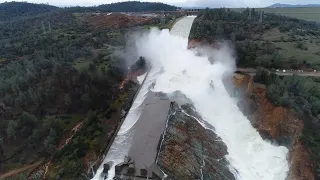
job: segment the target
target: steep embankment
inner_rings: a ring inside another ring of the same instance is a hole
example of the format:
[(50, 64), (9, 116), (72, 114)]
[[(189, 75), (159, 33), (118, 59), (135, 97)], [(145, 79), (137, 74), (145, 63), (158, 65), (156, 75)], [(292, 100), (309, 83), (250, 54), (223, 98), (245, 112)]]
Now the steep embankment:
[(192, 105), (186, 104), (181, 106), (181, 109), (176, 103), (172, 103), (169, 114), (168, 123), (165, 134), (158, 157), (158, 165), (168, 174), (170, 179), (174, 179), (178, 180), (183, 179), (187, 180), (196, 179), (213, 179), (234, 180), (235, 178), (228, 168), (229, 164), (224, 155), (228, 154), (227, 147), (223, 141), (211, 129), (206, 129), (197, 121), (202, 119), (193, 109)]
[(299, 136), (303, 128), (303, 122), (297, 118), (293, 112), (283, 107), (274, 107), (267, 99), (265, 95), (265, 89), (262, 84), (257, 84), (252, 82), (249, 75), (235, 74), (233, 80), (234, 80), (234, 84), (241, 93), (244, 93), (244, 99), (238, 103), (244, 114), (248, 117), (252, 124), (259, 132), (263, 137), (274, 140), (279, 144), (287, 146), (289, 149), (288, 159), (290, 167), (287, 180), (314, 180), (311, 164), (309, 160), (309, 155), (306, 149), (299, 140)]

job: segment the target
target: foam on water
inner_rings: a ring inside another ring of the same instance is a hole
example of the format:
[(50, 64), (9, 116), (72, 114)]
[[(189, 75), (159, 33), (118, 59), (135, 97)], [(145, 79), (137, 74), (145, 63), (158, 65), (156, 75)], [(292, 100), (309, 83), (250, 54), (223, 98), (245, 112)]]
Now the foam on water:
[[(232, 75), (235, 68), (234, 60), (228, 47), (224, 47), (218, 50), (211, 50), (215, 60), (215, 64), (210, 64), (207, 57), (202, 57), (196, 56), (194, 52), (187, 49), (187, 37), (185, 33), (190, 30), (194, 17), (187, 17), (179, 21), (172, 30), (173, 32), (153, 30), (137, 42), (139, 48), (138, 53), (147, 59), (152, 61), (153, 67), (163, 67), (164, 72), (156, 77), (156, 85), (152, 91), (170, 93), (179, 90), (192, 100), (199, 114), (209, 123), (215, 127), (215, 131), (222, 139), (228, 148), (228, 153), (227, 158), (230, 163), (230, 168), (234, 173), (237, 169), (237, 179), (246, 180), (285, 180), (289, 168), (286, 158), (288, 149), (281, 146), (277, 146), (263, 140), (255, 129), (251, 125), (249, 121), (242, 113), (236, 105), (236, 100), (229, 95), (222, 80), (226, 74)], [(213, 82), (214, 88), (210, 87), (210, 82)], [(183, 36), (178, 36), (180, 32)]]

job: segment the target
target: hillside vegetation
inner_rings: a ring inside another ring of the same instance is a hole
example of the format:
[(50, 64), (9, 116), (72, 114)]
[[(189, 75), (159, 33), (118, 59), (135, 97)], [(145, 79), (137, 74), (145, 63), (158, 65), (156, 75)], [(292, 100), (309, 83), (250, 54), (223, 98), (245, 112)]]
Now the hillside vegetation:
[(320, 7), (320, 4), (304, 4), (306, 5), (300, 4), (295, 5), (287, 4), (276, 3), (272, 5), (267, 8), (296, 8), (311, 7)]
[(279, 16), (274, 14), (261, 12), (254, 9), (247, 9), (241, 13), (225, 9), (221, 9), (211, 10), (207, 9), (199, 14), (194, 23), (191, 30), (190, 39), (195, 39), (208, 44), (215, 44), (220, 41), (228, 40), (235, 46), (237, 57), (237, 65), (241, 67), (255, 67), (260, 66), (268, 68), (299, 69), (320, 69), (320, 25), (316, 23), (289, 17)]
[(264, 69), (260, 69), (254, 78), (255, 82), (266, 84), (267, 88), (266, 92), (266, 96), (271, 103), (275, 106), (282, 106), (289, 109), (293, 110), (304, 123), (304, 128), (302, 133), (300, 137), (301, 142), (307, 147), (309, 152), (311, 156), (310, 159), (313, 163), (314, 168), (316, 172), (315, 175), (317, 180), (320, 178), (320, 174), (317, 172), (320, 172), (320, 124), (320, 78), (293, 76), (278, 77), (275, 73), (270, 73)]
[(145, 2), (133, 1), (129, 1), (127, 2), (123, 2), (108, 4), (106, 4), (94, 7), (77, 7), (65, 8), (69, 11), (74, 12), (137, 12), (156, 11), (176, 11), (177, 7), (161, 3)]
[[(278, 15), (286, 16), (294, 18), (297, 18), (309, 21), (314, 21), (320, 23), (320, 4), (318, 7), (314, 6), (306, 7), (293, 7), (275, 8), (260, 8), (257, 10), (262, 10), (262, 11), (270, 13), (274, 13)], [(245, 8), (234, 8), (236, 9), (231, 9), (238, 12), (240, 12), (246, 10)]]
[(0, 21), (5, 21), (13, 18), (27, 16), (31, 16), (43, 13), (51, 12), (50, 11), (58, 9), (57, 7), (44, 4), (36, 4), (21, 2), (6, 2), (0, 4)]
[(140, 2), (138, 1), (130, 1), (128, 2), (124, 2), (108, 4), (98, 6), (98, 10), (99, 9), (110, 12), (133, 12), (152, 11), (174, 11), (178, 8), (177, 7), (161, 3)]
[[(74, 13), (68, 9), (59, 9), (44, 13), (35, 10), (39, 6), (23, 2), (19, 8), (26, 10), (24, 13), (28, 18), (16, 16), (7, 21), (5, 26), (0, 26), (0, 163), (0, 174), (29, 165), (44, 159), (52, 159), (47, 176), (51, 179), (88, 179), (87, 170), (89, 163), (97, 160), (107, 146), (120, 121), (120, 118), (130, 102), (138, 86), (130, 80), (122, 88), (122, 83), (127, 72), (127, 67), (123, 50), (126, 42), (127, 33), (138, 26), (150, 26), (159, 22), (159, 19), (150, 19), (120, 15), (105, 16)], [(45, 167), (41, 166), (38, 170), (30, 174), (29, 178), (35, 178), (43, 175)], [(10, 177), (10, 179), (25, 179), (32, 169), (21, 174)], [(132, 53), (126, 60), (133, 62), (139, 59)], [(65, 144), (71, 132), (76, 133), (69, 143)], [(4, 12), (9, 15), (15, 11), (6, 11)], [(103, 22), (107, 18), (110, 24)], [(172, 21), (166, 18), (166, 22)], [(8, 5), (5, 3), (0, 6)]]
[[(78, 162), (83, 155), (91, 149), (99, 152), (106, 142), (101, 139), (108, 139), (107, 131), (103, 132), (103, 128), (114, 128), (110, 125), (105, 126), (102, 122), (110, 118), (113, 112), (119, 111), (121, 103), (114, 104), (121, 96), (119, 88), (125, 72), (121, 70), (121, 61), (112, 55), (113, 51), (103, 45), (109, 37), (101, 37), (102, 30), (97, 29), (93, 32), (91, 27), (67, 12), (55, 12), (48, 16), (38, 17), (20, 22), (13, 22), (0, 27), (0, 42), (1, 46), (0, 57), (0, 129), (2, 141), (0, 159), (2, 172), (9, 171), (12, 167), (17, 168), (57, 153), (62, 139), (78, 123), (82, 122), (86, 117), (88, 111), (92, 110), (92, 114), (97, 114), (84, 124), (88, 132), (79, 137), (83, 140), (77, 142), (76, 147), (72, 146), (72, 151), (79, 152), (70, 155), (67, 162), (62, 161), (66, 156), (61, 154), (61, 160), (53, 160), (67, 169), (71, 168), (72, 162)], [(95, 49), (100, 49), (101, 53), (95, 53)], [(82, 169), (81, 163), (77, 166)], [(125, 99), (124, 93), (121, 98)]]
[(19, 20), (31, 18), (37, 15), (41, 16), (42, 14), (46, 14), (50, 13), (54, 11), (65, 12), (65, 11), (77, 13), (92, 12), (136, 12), (159, 11), (176, 11), (177, 7), (161, 3), (132, 1), (122, 2), (102, 5), (89, 7), (82, 7), (78, 6), (74, 7), (60, 8), (53, 6), (45, 4), (36, 4), (24, 2), (6, 2), (0, 4), (0, 23), (12, 20)]

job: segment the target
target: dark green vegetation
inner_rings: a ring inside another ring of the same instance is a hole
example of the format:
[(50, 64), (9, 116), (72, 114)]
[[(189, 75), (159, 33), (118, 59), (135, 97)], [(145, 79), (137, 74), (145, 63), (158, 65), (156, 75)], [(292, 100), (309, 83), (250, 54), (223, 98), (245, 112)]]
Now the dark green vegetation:
[[(265, 12), (272, 13), (274, 13), (278, 15), (288, 16), (290, 17), (302, 19), (309, 21), (313, 21), (318, 22), (320, 23), (320, 7), (291, 7), (289, 8), (264, 8), (258, 9), (256, 10), (261, 10)], [(236, 9), (231, 9), (238, 12), (243, 11), (246, 9), (244, 8), (234, 8)]]
[(159, 3), (142, 2), (136, 1), (128, 1), (130, 2), (125, 2), (115, 3), (103, 5), (98, 6), (98, 9), (100, 9), (104, 11), (113, 12), (133, 12), (152, 11), (176, 11), (177, 7), (168, 5), (167, 4)]
[(76, 12), (136, 12), (155, 11), (176, 11), (177, 7), (161, 3), (142, 2), (136, 1), (129, 1), (127, 2), (123, 2), (108, 4), (92, 7), (77, 7), (65, 8), (69, 11)]
[[(56, 12), (45, 16), (18, 22), (13, 22), (0, 28), (1, 49), (0, 54), (1, 63), (0, 76), (0, 105), (4, 110), (0, 115), (2, 144), (1, 145), (3, 152), (1, 159), (3, 171), (8, 171), (12, 167), (17, 168), (22, 165), (44, 158), (56, 153), (60, 144), (64, 137), (74, 125), (83, 120), (90, 109), (100, 112), (99, 117), (84, 125), (87, 130), (91, 129), (87, 134), (79, 134), (80, 141), (92, 144), (100, 137), (107, 137), (106, 133), (102, 134), (102, 122), (113, 113), (108, 111), (115, 100), (120, 98), (119, 85), (124, 76), (124, 72), (116, 62), (121, 64), (117, 58), (111, 55), (112, 51), (103, 45), (102, 30), (97, 29), (93, 32), (92, 27), (78, 21), (70, 12)], [(89, 149), (78, 146), (71, 148), (75, 151), (82, 151), (72, 156), (74, 161), (78, 161)], [(88, 64), (77, 70), (75, 66), (78, 59), (84, 59)], [(63, 163), (64, 168), (69, 169), (68, 164)], [(94, 52), (98, 48), (102, 53)], [(93, 129), (99, 133), (91, 133)], [(106, 112), (104, 116), (100, 114)], [(114, 112), (119, 110), (115, 108)]]
[(144, 57), (140, 57), (138, 61), (134, 64), (131, 66), (130, 65), (130, 70), (133, 71), (137, 71), (141, 69), (146, 69), (147, 67), (146, 63), (147, 63)]
[[(300, 138), (302, 143), (307, 147), (311, 155), (310, 159), (314, 164), (316, 172), (320, 171), (320, 104), (320, 79), (316, 77), (317, 78), (307, 77), (309, 78), (293, 75), (295, 76), (288, 76), (280, 77), (273, 73), (269, 73), (266, 69), (260, 69), (259, 70), (254, 78), (254, 82), (262, 83), (267, 85), (266, 95), (269, 101), (275, 106), (282, 106), (291, 109), (296, 112), (300, 119), (304, 120), (304, 128)], [(319, 178), (320, 178), (319, 172), (314, 174)]]
[(49, 12), (53, 10), (57, 9), (57, 7), (43, 4), (35, 4), (20, 2), (6, 2), (1, 4), (0, 5), (0, 22), (10, 20), (17, 17), (30, 16), (37, 15), (43, 13)]
[[(69, 9), (56, 9), (46, 5), (37, 5), (25, 3), (5, 3), (0, 5), (0, 9), (8, 5), (19, 7), (19, 11), (15, 11), (4, 9), (6, 16), (5, 26), (0, 26), (0, 163), (0, 173), (16, 169), (40, 160), (53, 158), (49, 169), (48, 178), (53, 179), (79, 179), (86, 176), (87, 164), (83, 162), (87, 154), (94, 154), (88, 157), (98, 157), (94, 161), (101, 155), (108, 144), (120, 120), (121, 110), (126, 109), (135, 92), (137, 85), (129, 81), (121, 91), (120, 85), (125, 76), (127, 68), (125, 64), (122, 50), (125, 44), (125, 38), (131, 27), (111, 28), (107, 26), (96, 26), (87, 23), (86, 18), (80, 18), (72, 13)], [(70, 143), (64, 146), (65, 141), (70, 137), (71, 129), (77, 125), (81, 127), (74, 135)], [(144, 67), (145, 59), (140, 59), (135, 68)], [(146, 10), (137, 8), (130, 11)], [(142, 26), (151, 24), (138, 24)], [(117, 21), (116, 15), (114, 21)]]
[(144, 2), (134, 1), (130, 1), (126, 2), (122, 2), (89, 7), (82, 7), (78, 6), (76, 7), (60, 8), (53, 6), (45, 4), (36, 4), (21, 2), (6, 2), (0, 4), (0, 24), (7, 21), (13, 21), (13, 20), (17, 21), (28, 18), (31, 16), (33, 17), (37, 15), (38, 16), (55, 11), (65, 11), (77, 13), (92, 12), (134, 12), (157, 11), (176, 11), (177, 7), (161, 3)]
[(177, 7), (161, 3), (142, 2), (136, 1), (129, 1), (127, 2), (123, 2), (108, 4), (98, 6), (90, 7), (82, 7), (78, 6), (76, 7), (64, 8), (67, 10), (71, 12), (121, 12), (138, 12), (157, 11), (176, 11)]
[(230, 9), (220, 9), (210, 10), (208, 9), (201, 12), (196, 19), (191, 30), (190, 39), (196, 39), (206, 43), (215, 45), (218, 41), (229, 40), (234, 44), (237, 55), (237, 65), (240, 67), (253, 67), (260, 66), (268, 68), (299, 69), (320, 69), (320, 25), (315, 23), (288, 17), (281, 16), (269, 13), (260, 13), (260, 11), (253, 9), (245, 9), (242, 13), (229, 10)]

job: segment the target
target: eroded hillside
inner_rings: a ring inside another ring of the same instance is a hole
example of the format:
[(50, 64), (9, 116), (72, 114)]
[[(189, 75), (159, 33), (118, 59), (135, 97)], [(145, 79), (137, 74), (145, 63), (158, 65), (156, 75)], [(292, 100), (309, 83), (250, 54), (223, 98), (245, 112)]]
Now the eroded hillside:
[(244, 114), (248, 117), (252, 124), (266, 140), (271, 140), (278, 144), (286, 146), (289, 150), (288, 160), (289, 162), (290, 168), (287, 179), (290, 180), (311, 180), (315, 179), (312, 164), (309, 160), (310, 155), (299, 139), (299, 137), (303, 129), (303, 121), (298, 119), (296, 114), (291, 110), (280, 106), (278, 107), (273, 106), (266, 97), (266, 89), (264, 85), (252, 82), (250, 75), (238, 74), (234, 74), (234, 84), (238, 89), (244, 95), (242, 101), (239, 102), (239, 108), (242, 109)]

